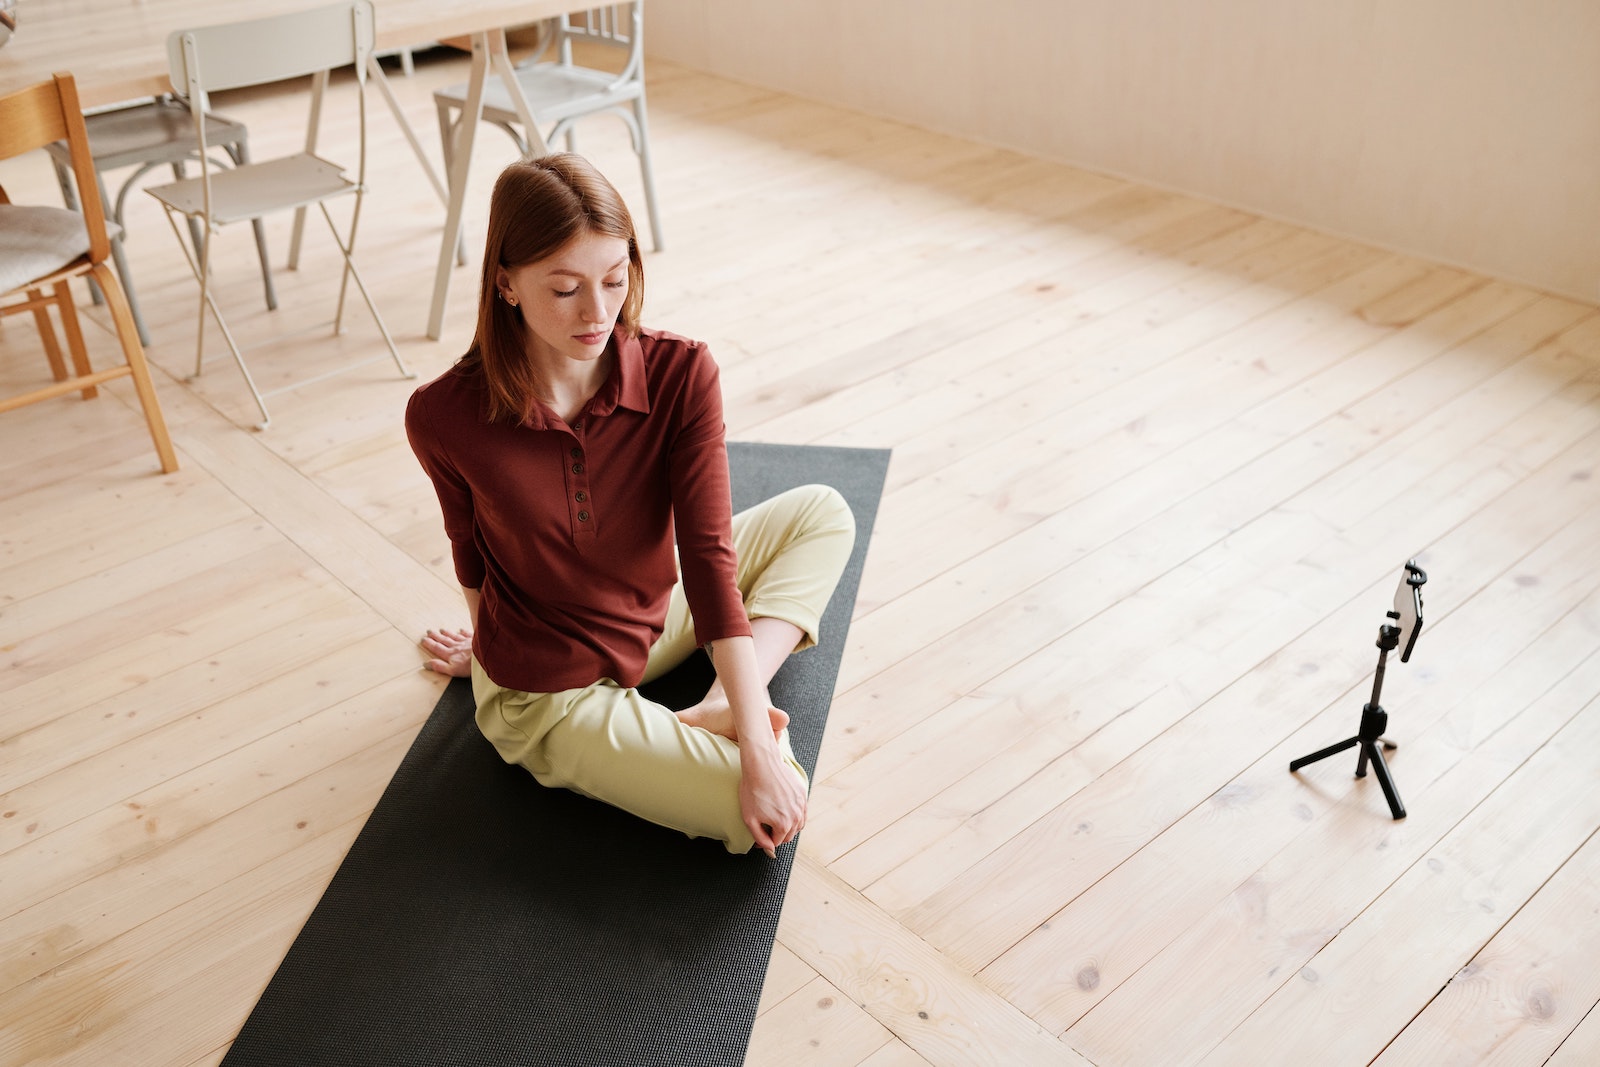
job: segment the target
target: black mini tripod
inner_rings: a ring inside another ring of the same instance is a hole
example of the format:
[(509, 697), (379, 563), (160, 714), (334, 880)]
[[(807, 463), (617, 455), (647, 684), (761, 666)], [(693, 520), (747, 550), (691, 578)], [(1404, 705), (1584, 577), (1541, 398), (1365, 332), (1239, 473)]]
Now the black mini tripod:
[(1384, 749), (1393, 750), (1398, 746), (1382, 737), (1387, 728), (1388, 716), (1380, 704), (1387, 654), (1398, 647), (1403, 635), (1406, 639), (1400, 662), (1408, 661), (1422, 624), (1422, 606), (1420, 587), (1428, 580), (1425, 572), (1412, 561), (1408, 561), (1395, 597), (1395, 609), (1386, 613), (1390, 621), (1380, 625), (1377, 645), (1379, 655), (1370, 702), (1364, 705), (1358, 735), (1292, 761), (1288, 767), (1291, 773), (1329, 756), (1360, 746), (1355, 778), (1365, 777), (1369, 760), (1384, 794), (1394, 820), (1404, 819), (1406, 814), (1383, 755)]

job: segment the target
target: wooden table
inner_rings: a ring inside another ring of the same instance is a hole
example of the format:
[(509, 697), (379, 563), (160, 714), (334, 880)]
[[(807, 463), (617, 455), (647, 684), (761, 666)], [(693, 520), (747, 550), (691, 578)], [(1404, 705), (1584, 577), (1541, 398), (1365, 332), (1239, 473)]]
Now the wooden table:
[[(86, 109), (171, 91), (165, 41), (173, 31), (220, 22), (258, 17), (315, 7), (318, 0), (252, 0), (247, 4), (218, 0), (20, 0), (16, 35), (0, 52), (0, 93), (45, 80), (60, 70), (74, 74), (82, 104)], [(472, 57), (467, 99), (446, 193), (399, 108), (376, 61), (371, 65), (373, 77), (446, 205), (446, 217), (427, 332), (430, 338), (439, 339), (475, 135), (481, 114), (483, 86), (491, 67), (504, 81), (523, 118), (535, 154), (545, 148), (510, 66), (503, 27), (541, 20), (583, 6), (572, 0), (376, 0), (376, 49), (386, 51), (454, 37), (469, 37)]]

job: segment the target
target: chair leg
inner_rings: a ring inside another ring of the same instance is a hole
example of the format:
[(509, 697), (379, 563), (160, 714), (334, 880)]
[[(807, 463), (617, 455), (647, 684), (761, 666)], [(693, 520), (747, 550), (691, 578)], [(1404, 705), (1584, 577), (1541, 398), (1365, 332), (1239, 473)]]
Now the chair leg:
[(532, 149), (529, 142), (513, 125), (486, 118), (482, 120), (503, 130), (514, 142), (521, 157), (525, 159), (532, 157)]
[[(93, 303), (97, 306), (104, 304), (104, 299), (97, 282), (91, 273), (86, 279)], [(103, 207), (112, 203), (107, 190), (102, 173), (97, 170), (95, 176), (99, 194)], [(120, 213), (111, 213), (110, 220), (120, 225)], [(120, 242), (121, 234), (119, 231), (116, 239)]]
[(118, 276), (142, 345), (148, 345), (150, 341), (146, 325), (142, 317), (124, 252), (122, 235), (111, 240), (111, 251)]
[[(203, 242), (200, 228), (197, 220), (192, 217), (186, 217), (187, 224), (190, 235), (191, 243), (196, 255), (200, 254)], [(170, 165), (176, 179), (183, 181), (186, 177), (186, 167), (182, 161), (175, 161)]]
[(51, 157), (58, 183), (62, 193), (65, 207), (69, 210), (78, 211), (78, 206), (74, 181), (69, 169)]
[[(260, 263), (267, 310), (276, 310), (278, 306), (274, 283), (271, 274), (270, 262), (263, 220), (259, 217), (251, 220)], [(226, 150), (236, 166), (248, 164), (249, 154), (246, 140), (242, 137), (236, 145), (228, 146)]]
[(345, 260), (347, 276), (353, 279), (379, 330), (402, 377), (410, 379), (416, 376), (403, 362), (385, 325), (351, 257), (356, 235), (356, 225), (359, 220), (361, 192), (357, 191), (357, 202), (353, 215), (348, 243), (341, 239), (336, 226), (324, 202), (319, 204), (330, 231)]
[(203, 334), (204, 316), (208, 308), (223, 335), (226, 344), (252, 396), (261, 415), (261, 419), (256, 428), (263, 430), (270, 425), (270, 417), (264, 399), (246, 365), (241, 352), (209, 288), (202, 285), (200, 316), (200, 327)]
[(278, 302), (272, 277), (264, 223), (261, 218), (252, 219), (252, 224), (262, 275), (266, 306), (269, 311), (278, 309)]
[(454, 130), (455, 124), (452, 120), (451, 114), (454, 109), (448, 104), (436, 98), (435, 103), (437, 120), (440, 132), (441, 148), (445, 171), (447, 178), (450, 170), (454, 152)]
[[(61, 315), (63, 329), (76, 376), (86, 377), (93, 373), (90, 365), (68, 279), (63, 279), (54, 284), (55, 299)], [(90, 385), (81, 390), (84, 400), (92, 399), (98, 395), (97, 386)]]
[(233, 358), (242, 374), (262, 416), (258, 429), (265, 429), (271, 421), (264, 400), (246, 366), (241, 353), (207, 285), (208, 276), (209, 241), (202, 243), (199, 260), (191, 255), (174, 218), (174, 210), (167, 206), (166, 214), (179, 244), (184, 250), (192, 271), (200, 285), (200, 303), (197, 310), (196, 369), (191, 379), (200, 377), (203, 367), (205, 319), (208, 308), (217, 323)]
[(200, 377), (203, 372), (203, 361), (205, 318), (205, 276), (203, 270), (203, 260), (197, 259), (196, 255), (185, 242), (174, 216), (174, 209), (163, 205), (170, 226), (191, 270), (201, 287), (202, 297), (197, 319), (195, 371), (190, 380)]
[(634, 101), (634, 113), (637, 126), (636, 134), (638, 139), (636, 150), (640, 161), (641, 173), (654, 250), (660, 253), (664, 248), (664, 243), (650, 155), (648, 127), (645, 100), (642, 95)]
[(39, 333), (53, 377), (57, 381), (65, 381), (69, 376), (52, 322), (49, 317), (48, 306), (51, 300), (41, 289), (29, 289), (28, 294), (36, 326)]
[[(123, 246), (125, 235), (123, 223), (123, 214), (126, 199), (134, 181), (156, 165), (147, 163), (143, 165), (123, 183), (115, 200), (109, 197), (102, 175), (98, 171), (96, 177), (102, 202), (109, 220), (117, 225), (119, 232), (111, 240), (111, 250), (119, 280), (130, 308), (142, 345), (148, 345), (150, 340), (133, 285)], [(100, 289), (91, 272), (89, 283), (97, 304), (101, 302)]]
[[(361, 194), (358, 190), (353, 212), (348, 246), (340, 245), (345, 263), (342, 269), (333, 325), (335, 336), (341, 334), (343, 329), (342, 321), (352, 269), (350, 255), (353, 250), (356, 226), (359, 219)], [(318, 203), (325, 218), (332, 228), (332, 220), (324, 203)], [(334, 230), (335, 240), (338, 240), (337, 231)]]
[(91, 268), (106, 296), (107, 302), (151, 436), (156, 449), (163, 473), (172, 473), (179, 468), (167, 426), (157, 398), (143, 349), (138, 340), (132, 311), (120, 286), (102, 262)]
[[(52, 157), (52, 162), (58, 182), (62, 192), (64, 205), (68, 210), (79, 211), (74, 180), (69, 169)], [(103, 303), (99, 289), (92, 280), (88, 283), (92, 302), (96, 305)], [(102, 202), (106, 203), (104, 186), (102, 181), (100, 187)], [(97, 172), (97, 182), (99, 177)]]

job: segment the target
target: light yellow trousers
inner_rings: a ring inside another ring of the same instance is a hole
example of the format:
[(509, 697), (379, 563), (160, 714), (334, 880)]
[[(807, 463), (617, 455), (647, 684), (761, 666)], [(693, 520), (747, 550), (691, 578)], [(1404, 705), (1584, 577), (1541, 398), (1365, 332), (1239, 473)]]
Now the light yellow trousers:
[[(567, 788), (692, 836), (719, 838), (731, 853), (746, 853), (755, 843), (742, 818), (738, 793), (740, 766), (737, 743), (701, 728), (684, 724), (672, 711), (606, 678), (585, 687), (552, 693), (529, 693), (497, 687), (473, 660), (472, 675), (478, 726), (506, 762), (521, 765), (545, 786)], [(737, 581), (749, 616), (781, 618), (804, 632), (797, 650), (816, 644), (821, 617), (854, 544), (854, 518), (843, 498), (829, 486), (809, 485), (788, 491), (733, 517), (732, 534), (738, 560)], [(697, 648), (691, 618), (681, 584), (674, 589), (662, 634), (650, 651), (644, 681), (650, 681), (681, 663)], [(795, 758), (785, 730), (779, 741), (783, 756), (804, 782), (807, 775)]]

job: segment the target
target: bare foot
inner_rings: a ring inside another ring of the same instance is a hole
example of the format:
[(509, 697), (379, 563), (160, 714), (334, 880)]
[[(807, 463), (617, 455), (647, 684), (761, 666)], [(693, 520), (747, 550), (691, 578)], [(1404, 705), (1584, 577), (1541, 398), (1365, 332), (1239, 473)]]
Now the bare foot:
[[(698, 704), (675, 713), (686, 724), (699, 727), (735, 741), (739, 740), (731, 708), (725, 703)], [(789, 720), (787, 713), (778, 708), (769, 706), (769, 716), (774, 735), (778, 735), (787, 727)]]

